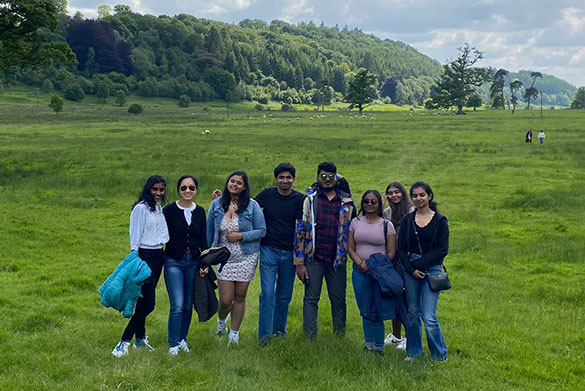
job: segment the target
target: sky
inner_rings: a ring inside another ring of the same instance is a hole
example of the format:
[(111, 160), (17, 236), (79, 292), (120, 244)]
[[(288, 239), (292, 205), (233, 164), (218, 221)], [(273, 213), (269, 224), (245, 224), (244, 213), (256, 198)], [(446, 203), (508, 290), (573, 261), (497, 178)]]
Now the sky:
[(199, 17), (236, 24), (243, 19), (261, 19), (267, 22), (278, 19), (294, 24), (311, 21), (331, 27), (335, 26), (361, 29), (364, 33), (372, 33), (380, 38), (401, 41), (442, 63), (457, 57), (459, 48), (466, 42), (484, 52), (484, 58), (478, 65), (506, 69), (513, 72), (523, 69), (554, 75), (565, 80), (578, 87), (585, 86), (585, 1), (579, 0), (376, 0), (125, 0), (115, 1), (103, 0), (69, 0), (68, 11), (71, 16), (79, 11), (87, 18), (96, 18), (98, 5), (127, 4), (135, 13), (172, 16), (183, 13)]

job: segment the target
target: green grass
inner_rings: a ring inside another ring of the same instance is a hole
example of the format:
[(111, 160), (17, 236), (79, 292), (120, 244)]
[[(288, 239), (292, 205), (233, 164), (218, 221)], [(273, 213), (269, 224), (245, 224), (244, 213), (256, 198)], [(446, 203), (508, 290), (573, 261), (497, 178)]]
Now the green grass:
[[(543, 119), (530, 120), (528, 111), (483, 111), (460, 116), (414, 112), (378, 112), (361, 117), (340, 112), (258, 112), (237, 106), (228, 119), (221, 104), (181, 109), (170, 101), (143, 101), (145, 114), (129, 115), (125, 109), (90, 101), (79, 104), (69, 102), (58, 116), (47, 107), (48, 98), (10, 92), (0, 95), (0, 244), (0, 390), (172, 390), (183, 389), (302, 390), (311, 389), (404, 390), (578, 390), (585, 374), (585, 273), (583, 269), (585, 204), (585, 111), (545, 111)], [(441, 295), (438, 313), (450, 353), (448, 363), (438, 365), (426, 359), (413, 363), (403, 363), (404, 353), (389, 348), (384, 361), (363, 353), (361, 322), (350, 283), (348, 287), (348, 335), (343, 339), (333, 337), (327, 295), (321, 300), (319, 340), (312, 344), (302, 337), (302, 285), (297, 281), (290, 309), (289, 337), (260, 350), (257, 339), (259, 276), (251, 284), (239, 347), (231, 349), (213, 335), (214, 322), (193, 323), (189, 339), (194, 351), (170, 359), (166, 349), (168, 300), (163, 280), (159, 285), (157, 307), (146, 323), (156, 353), (133, 352), (121, 361), (109, 355), (127, 322), (117, 312), (100, 306), (97, 288), (128, 251), (128, 218), (133, 202), (146, 177), (157, 172), (169, 179), (170, 199), (175, 199), (174, 182), (181, 174), (192, 173), (200, 177), (199, 203), (208, 208), (210, 190), (223, 185), (226, 175), (238, 168), (249, 172), (253, 194), (272, 183), (272, 168), (281, 161), (291, 161), (297, 168), (297, 190), (313, 183), (318, 162), (331, 159), (349, 180), (356, 199), (368, 188), (383, 190), (388, 182), (426, 180), (432, 185), (442, 212), (450, 218), (451, 250), (446, 262), (455, 288)], [(546, 131), (545, 145), (523, 143), (526, 129)], [(209, 136), (200, 135), (204, 129), (212, 130)]]

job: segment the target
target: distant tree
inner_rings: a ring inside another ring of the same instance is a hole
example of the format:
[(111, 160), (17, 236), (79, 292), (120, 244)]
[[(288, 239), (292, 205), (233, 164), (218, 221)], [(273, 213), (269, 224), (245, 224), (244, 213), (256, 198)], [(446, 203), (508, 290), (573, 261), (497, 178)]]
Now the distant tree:
[(112, 15), (112, 10), (110, 6), (108, 5), (102, 5), (97, 7), (97, 15), (98, 15), (97, 19), (100, 20), (106, 19)]
[(390, 98), (394, 103), (396, 100), (398, 80), (395, 76), (391, 76), (391, 77), (386, 78), (384, 82), (380, 88), (380, 95), (382, 98), (386, 97), (390, 97)]
[(483, 53), (474, 47), (470, 47), (467, 42), (463, 47), (457, 48), (460, 53), (458, 57), (443, 66), (443, 74), (440, 79), (435, 88), (438, 94), (432, 98), (438, 106), (447, 108), (453, 106), (457, 107), (457, 114), (464, 114), (463, 108), (468, 96), (474, 92), (476, 87), (481, 86), (486, 80), (489, 74), (486, 69), (475, 67), (475, 64), (483, 58)]
[(64, 102), (63, 98), (56, 94), (53, 94), (51, 98), (48, 106), (54, 111), (55, 111), (56, 115), (61, 111), (63, 110)]
[(426, 110), (434, 110), (438, 109), (438, 107), (432, 98), (429, 98), (425, 99), (423, 104)]
[(476, 111), (476, 108), (481, 107), (481, 106), (483, 103), (482, 99), (480, 95), (476, 93), (474, 93), (470, 95), (467, 100), (467, 106), (469, 107), (473, 107), (473, 110)]
[(126, 93), (122, 90), (118, 90), (116, 94), (116, 99), (115, 101), (117, 105), (121, 107), (125, 105), (126, 101)]
[(490, 87), (490, 94), (489, 96), (492, 101), (492, 107), (505, 109), (505, 102), (503, 89), (505, 84), (505, 78), (509, 73), (506, 69), (500, 68), (494, 74), (492, 83)]
[(136, 115), (143, 112), (143, 110), (144, 110), (142, 105), (138, 103), (132, 103), (128, 108), (128, 113), (134, 114)]
[(97, 92), (96, 94), (99, 99), (105, 102), (109, 96), (109, 86), (104, 82), (100, 82), (102, 83), (99, 83), (97, 88)]
[(75, 56), (69, 47), (65, 42), (47, 42), (47, 31), (55, 31), (58, 25), (62, 2), (49, 1), (17, 0), (2, 0), (0, 4), (0, 71), (12, 66), (18, 66), (22, 67), (39, 65), (44, 66), (50, 65), (55, 58), (67, 63), (75, 61)]
[(350, 103), (350, 109), (357, 107), (360, 113), (362, 113), (363, 109), (368, 106), (376, 98), (377, 92), (377, 77), (364, 68), (360, 68), (348, 85), (348, 91), (344, 99), (345, 102)]
[(191, 102), (191, 100), (189, 96), (187, 95), (181, 95), (179, 98), (178, 105), (183, 108), (184, 108), (188, 107)]
[(48, 93), (52, 91), (54, 87), (52, 82), (48, 79), (45, 79), (42, 84), (41, 87), (41, 91), (45, 93)]
[(536, 99), (538, 96), (538, 91), (534, 86), (535, 82), (537, 78), (541, 78), (543, 77), (542, 73), (538, 72), (531, 72), (531, 76), (532, 80), (531, 86), (525, 90), (524, 98), (527, 103), (527, 108), (529, 111), (531, 102), (532, 99)]
[(573, 109), (585, 109), (585, 87), (579, 87), (579, 88), (575, 94), (571, 103), (570, 108)]
[(64, 94), (65, 99), (73, 101), (80, 101), (84, 99), (85, 97), (83, 90), (79, 84), (80, 83), (74, 83), (65, 89)]
[(516, 79), (510, 83), (510, 89), (511, 93), (510, 102), (511, 102), (513, 106), (512, 110), (512, 114), (516, 113), (515, 112), (516, 104), (518, 103), (518, 99), (515, 94), (515, 91), (519, 89), (523, 86), (522, 82)]

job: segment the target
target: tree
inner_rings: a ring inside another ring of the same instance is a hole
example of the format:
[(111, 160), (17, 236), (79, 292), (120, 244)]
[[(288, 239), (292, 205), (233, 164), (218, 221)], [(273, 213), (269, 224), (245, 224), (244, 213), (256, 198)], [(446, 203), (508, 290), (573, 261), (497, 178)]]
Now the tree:
[(51, 98), (48, 106), (55, 112), (57, 116), (58, 112), (62, 111), (64, 104), (64, 99), (59, 96), (60, 95), (54, 94)]
[(393, 103), (394, 102), (396, 101), (397, 90), (398, 80), (395, 76), (393, 76), (386, 78), (386, 79), (380, 88), (380, 95), (382, 98), (386, 97), (390, 97)]
[(125, 105), (126, 101), (126, 93), (122, 90), (118, 90), (116, 94), (116, 104), (121, 107)]
[(481, 106), (483, 102), (481, 96), (476, 93), (474, 93), (470, 95), (467, 100), (467, 106), (469, 107), (473, 107), (473, 110), (476, 111), (476, 108)]
[(542, 73), (538, 72), (531, 72), (531, 76), (532, 80), (531, 86), (525, 90), (524, 98), (527, 103), (527, 108), (529, 111), (530, 107), (531, 101), (534, 97), (534, 99), (538, 97), (538, 91), (534, 86), (535, 82), (537, 78), (543, 78)]
[(100, 82), (98, 85), (96, 94), (98, 98), (104, 102), (106, 101), (109, 96), (109, 86), (104, 82)]
[(132, 103), (128, 108), (128, 113), (134, 114), (136, 115), (143, 112), (143, 107), (141, 104), (137, 103)]
[(500, 68), (495, 73), (493, 77), (492, 85), (490, 87), (490, 94), (489, 96), (492, 101), (492, 107), (505, 109), (505, 102), (503, 90), (505, 83), (505, 78), (509, 73), (506, 69)]
[(79, 83), (75, 82), (65, 89), (64, 93), (65, 99), (73, 101), (80, 101), (84, 99), (85, 95)]
[(585, 87), (579, 87), (579, 88), (575, 94), (571, 103), (570, 108), (573, 109), (585, 109)]
[(519, 89), (523, 86), (522, 82), (516, 79), (510, 83), (510, 88), (511, 94), (510, 101), (513, 105), (512, 114), (516, 113), (515, 112), (516, 105), (518, 101), (518, 99), (515, 95), (515, 91)]
[(46, 30), (53, 31), (57, 28), (60, 4), (50, 0), (2, 0), (0, 4), (0, 71), (12, 66), (46, 66), (51, 64), (54, 58), (66, 62), (74, 62), (76, 57), (65, 42), (46, 42)]
[(490, 73), (484, 68), (473, 67), (477, 62), (483, 58), (483, 53), (474, 47), (470, 47), (467, 42), (463, 47), (458, 48), (460, 55), (456, 58), (443, 66), (443, 74), (440, 79), (435, 88), (438, 94), (432, 98), (439, 106), (447, 108), (453, 106), (458, 108), (457, 114), (464, 114), (463, 108), (468, 96), (475, 92), (475, 88), (481, 86), (486, 80)]
[(178, 105), (183, 108), (184, 108), (188, 107), (191, 102), (191, 100), (189, 96), (187, 95), (181, 95), (179, 98)]
[(360, 68), (348, 85), (348, 91), (344, 99), (345, 102), (350, 103), (349, 109), (353, 109), (356, 105), (360, 113), (362, 113), (363, 109), (369, 105), (373, 101), (377, 94), (377, 77), (364, 68)]
[(100, 20), (106, 19), (112, 15), (112, 10), (110, 6), (108, 5), (100, 5), (102, 6), (98, 6), (97, 11), (98, 16), (97, 19)]

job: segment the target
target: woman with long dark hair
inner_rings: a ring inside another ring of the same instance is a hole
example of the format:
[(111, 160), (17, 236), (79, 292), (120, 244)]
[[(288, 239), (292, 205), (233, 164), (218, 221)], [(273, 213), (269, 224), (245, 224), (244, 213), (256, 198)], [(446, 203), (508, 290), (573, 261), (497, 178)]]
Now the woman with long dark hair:
[(239, 331), (245, 312), (246, 296), (250, 280), (254, 278), (261, 238), (265, 235), (266, 229), (264, 217), (261, 209), (257, 202), (250, 198), (250, 191), (248, 177), (244, 171), (236, 171), (228, 176), (221, 196), (213, 200), (208, 212), (207, 223), (207, 239), (210, 247), (225, 246), (230, 250), (231, 256), (221, 272), (217, 272), (220, 301), (219, 302), (217, 334), (227, 334), (227, 317), (231, 312), (231, 327), (228, 339), (228, 345), (239, 343)]
[(170, 310), (168, 322), (169, 355), (176, 356), (181, 349), (186, 352), (190, 350), (186, 340), (189, 330), (192, 317), (192, 294), (194, 274), (199, 270), (199, 256), (202, 251), (208, 248), (206, 233), (206, 223), (205, 210), (194, 202), (199, 186), (198, 179), (191, 175), (184, 175), (179, 178), (177, 185), (178, 200), (166, 206), (163, 210), (169, 230), (170, 239), (165, 248), (164, 276), (170, 302)]
[(403, 218), (398, 243), (398, 257), (403, 266), (409, 321), (407, 332), (406, 360), (411, 361), (423, 353), (422, 340), (422, 329), (421, 318), (425, 326), (427, 341), (432, 359), (443, 361), (447, 360), (447, 348), (436, 314), (439, 296), (439, 292), (432, 291), (429, 286), (428, 279), (428, 274), (437, 274), (441, 272), (443, 261), (448, 252), (449, 232), (447, 218), (439, 213), (431, 187), (426, 182), (415, 182), (410, 189), (410, 195), (414, 203), (416, 210)]
[(169, 239), (169, 233), (161, 205), (166, 203), (166, 181), (161, 175), (153, 175), (147, 179), (130, 215), (130, 239), (131, 251), (137, 251), (140, 258), (147, 263), (151, 271), (151, 275), (142, 286), (141, 296), (137, 301), (134, 313), (123, 333), (121, 340), (112, 351), (113, 355), (118, 358), (128, 354), (131, 340), (135, 337), (134, 347), (150, 351), (155, 350), (148, 342), (145, 329), (145, 318), (155, 309), (155, 298), (156, 286), (160, 277), (164, 262), (163, 246)]
[(359, 214), (362, 216), (354, 218), (351, 222), (348, 235), (348, 253), (354, 264), (353, 268), (352, 279), (356, 300), (362, 316), (362, 320), (366, 350), (384, 355), (384, 318), (373, 319), (366, 315), (371, 302), (373, 283), (366, 260), (376, 253), (388, 254), (390, 259), (395, 258), (396, 244), (396, 235), (392, 223), (384, 220), (382, 216), (383, 203), (380, 193), (375, 190), (367, 190), (362, 197)]
[[(383, 212), (384, 219), (391, 221), (395, 229), (398, 237), (399, 235), (402, 218), (407, 214), (415, 210), (406, 190), (402, 184), (396, 181), (397, 182), (391, 182), (386, 188), (383, 198), (389, 205)], [(385, 342), (388, 345), (393, 344), (397, 349), (406, 350), (406, 337), (402, 338), (401, 330), (402, 326), (400, 319), (393, 319), (392, 324), (393, 332), (386, 337)], [(397, 261), (396, 266), (401, 265)], [(397, 267), (401, 272), (402, 268)]]

